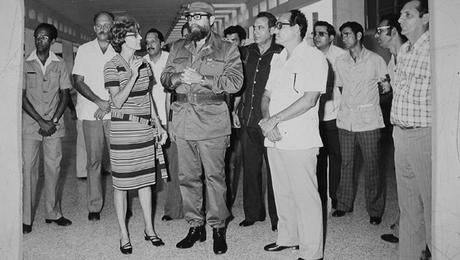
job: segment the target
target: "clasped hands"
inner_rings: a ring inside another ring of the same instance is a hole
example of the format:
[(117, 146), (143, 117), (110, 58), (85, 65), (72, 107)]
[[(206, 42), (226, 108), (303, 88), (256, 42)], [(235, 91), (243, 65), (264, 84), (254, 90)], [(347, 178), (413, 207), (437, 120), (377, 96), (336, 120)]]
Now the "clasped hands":
[(203, 75), (202, 75), (194, 69), (189, 67), (188, 67), (184, 69), (185, 70), (181, 73), (180, 78), (181, 82), (188, 84), (199, 84), (203, 78)]
[(53, 135), (57, 130), (56, 126), (59, 124), (55, 123), (51, 120), (43, 120), (43, 121), (39, 123), (40, 128), (38, 132), (39, 132), (39, 134), (45, 137)]
[(281, 140), (282, 138), (278, 127), (278, 123), (275, 117), (272, 117), (268, 118), (264, 118), (259, 121), (259, 125), (262, 131), (263, 135), (267, 138), (272, 142), (276, 142)]

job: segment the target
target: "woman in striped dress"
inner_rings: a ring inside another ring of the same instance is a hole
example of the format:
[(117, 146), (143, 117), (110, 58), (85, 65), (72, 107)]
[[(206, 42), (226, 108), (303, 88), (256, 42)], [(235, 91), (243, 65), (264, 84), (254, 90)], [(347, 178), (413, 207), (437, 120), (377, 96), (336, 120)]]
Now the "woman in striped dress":
[(142, 38), (139, 34), (139, 24), (131, 17), (118, 17), (115, 21), (111, 33), (111, 43), (114, 49), (118, 54), (105, 65), (104, 72), (105, 86), (111, 95), (111, 108), (112, 114), (110, 136), (110, 156), (112, 168), (115, 207), (121, 234), (120, 249), (123, 254), (132, 254), (132, 249), (125, 221), (127, 205), (127, 191), (137, 188), (145, 222), (144, 237), (155, 246), (164, 245), (163, 241), (158, 237), (154, 229), (152, 219), (152, 202), (151, 185), (155, 184), (156, 176), (156, 161), (164, 162), (161, 152), (155, 153), (162, 150), (156, 148), (156, 140), (161, 139), (160, 143), (166, 141), (167, 135), (159, 122), (157, 114), (152, 103), (151, 90), (155, 82), (150, 66), (139, 57), (134, 55), (134, 51), (141, 49), (140, 42)]

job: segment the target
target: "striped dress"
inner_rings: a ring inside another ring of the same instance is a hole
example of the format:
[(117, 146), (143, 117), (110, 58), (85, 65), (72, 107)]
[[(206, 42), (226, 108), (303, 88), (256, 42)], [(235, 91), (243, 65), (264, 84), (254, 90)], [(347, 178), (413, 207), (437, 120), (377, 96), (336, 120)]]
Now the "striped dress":
[[(139, 118), (150, 119), (151, 115), (150, 91), (155, 83), (155, 79), (148, 63), (143, 63), (139, 70), (139, 76), (129, 96), (120, 109), (118, 109), (112, 105), (111, 109), (112, 113), (110, 132), (110, 159), (112, 168), (113, 188), (120, 190), (129, 190), (136, 189), (155, 184), (156, 178), (157, 166), (160, 168), (162, 177), (167, 179), (167, 174), (163, 156), (160, 145), (155, 144), (154, 136), (158, 130), (145, 123), (131, 121), (125, 117), (133, 115)], [(125, 87), (131, 77), (131, 70), (129, 65), (118, 53), (113, 59), (106, 63), (104, 70), (105, 88), (118, 87), (121, 89)], [(140, 59), (141, 57), (134, 56), (134, 59)]]

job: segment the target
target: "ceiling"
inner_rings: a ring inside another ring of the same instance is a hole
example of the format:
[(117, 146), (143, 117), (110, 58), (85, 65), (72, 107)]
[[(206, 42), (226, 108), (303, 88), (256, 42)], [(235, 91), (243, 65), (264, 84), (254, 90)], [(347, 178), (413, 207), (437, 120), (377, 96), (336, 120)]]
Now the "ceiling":
[[(92, 30), (92, 21), (93, 15), (99, 11), (104, 10), (110, 11), (116, 15), (129, 15), (134, 17), (140, 23), (141, 29), (144, 32), (153, 27), (159, 29), (165, 36), (168, 42), (172, 41), (180, 37), (180, 28), (185, 21), (181, 16), (183, 10), (191, 0), (94, 0), (32, 0), (30, 1), (41, 2), (70, 20), (71, 22), (81, 26), (86, 29)], [(245, 0), (211, 0), (216, 9), (216, 25), (221, 27), (228, 23), (231, 18), (235, 19), (235, 14), (239, 12), (244, 14), (246, 10)]]

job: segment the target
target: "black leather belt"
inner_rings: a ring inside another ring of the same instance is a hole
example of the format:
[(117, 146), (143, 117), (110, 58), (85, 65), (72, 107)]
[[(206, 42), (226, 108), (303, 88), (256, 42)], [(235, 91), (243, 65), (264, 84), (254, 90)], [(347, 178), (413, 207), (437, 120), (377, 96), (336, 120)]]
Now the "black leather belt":
[(210, 94), (192, 93), (184, 94), (180, 93), (176, 93), (176, 100), (177, 102), (186, 103), (202, 103), (210, 101), (225, 101), (225, 95), (223, 94)]
[(404, 126), (398, 126), (400, 125), (396, 126), (403, 130), (408, 130), (422, 128), (421, 126), (412, 126), (408, 127)]

